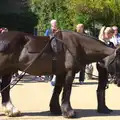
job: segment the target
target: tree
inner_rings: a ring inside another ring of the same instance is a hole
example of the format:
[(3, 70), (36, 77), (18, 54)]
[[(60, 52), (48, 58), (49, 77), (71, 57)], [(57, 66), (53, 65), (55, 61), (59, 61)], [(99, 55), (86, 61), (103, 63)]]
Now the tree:
[(14, 30), (28, 32), (33, 33), (33, 29), (36, 24), (37, 26), (37, 16), (32, 12), (31, 11), (29, 8), (29, 3), (28, 5), (29, 0), (11, 0), (13, 1), (9, 0), (1, 0), (0, 5), (0, 27), (6, 27), (10, 30)]
[(73, 24), (70, 18), (70, 14), (68, 9), (66, 5), (66, 3), (67, 5), (69, 0), (56, 0), (58, 1), (54, 0), (31, 0), (31, 4), (30, 4), (32, 12), (33, 12), (38, 16), (39, 20), (39, 22), (37, 26), (41, 31), (46, 31), (44, 30), (50, 26), (50, 23), (51, 19), (56, 19), (58, 22), (58, 24), (61, 29), (71, 29), (73, 26)]
[(89, 20), (91, 19), (93, 21), (97, 21), (95, 22), (101, 23), (105, 25), (107, 25), (116, 24), (116, 25), (120, 24), (118, 20), (119, 18), (120, 20), (119, 10), (120, 12), (120, 1), (118, 0), (98, 0), (100, 1), (96, 0), (71, 0), (71, 4), (75, 4), (74, 5), (72, 9), (75, 9), (75, 12), (78, 13), (80, 12), (81, 13), (85, 15), (88, 15), (90, 19)]

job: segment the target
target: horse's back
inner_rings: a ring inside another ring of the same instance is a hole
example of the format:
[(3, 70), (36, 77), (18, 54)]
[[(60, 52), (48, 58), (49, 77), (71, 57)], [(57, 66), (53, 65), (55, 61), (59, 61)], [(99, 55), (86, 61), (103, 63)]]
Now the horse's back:
[(25, 46), (28, 50), (29, 53), (37, 53), (41, 52), (41, 51), (47, 44), (48, 43), (50, 42), (50, 38), (47, 36), (37, 36), (39, 37), (33, 36), (28, 36), (26, 37), (30, 40), (29, 41)]
[(19, 45), (20, 46), (26, 43), (25, 40), (24, 35), (25, 37), (25, 33), (16, 31), (8, 31), (10, 32), (5, 32), (1, 34), (0, 35), (0, 52), (11, 52), (12, 50), (12, 53), (15, 49), (19, 49)]

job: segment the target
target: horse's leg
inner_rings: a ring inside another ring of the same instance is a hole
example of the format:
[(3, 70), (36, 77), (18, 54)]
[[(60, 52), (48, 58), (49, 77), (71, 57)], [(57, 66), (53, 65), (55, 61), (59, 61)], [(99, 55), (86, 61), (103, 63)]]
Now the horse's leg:
[(50, 109), (51, 113), (56, 114), (61, 114), (61, 109), (59, 103), (59, 96), (61, 92), (64, 81), (65, 78), (63, 77), (66, 75), (62, 74), (60, 75), (56, 75), (56, 81), (53, 93), (50, 103)]
[(61, 107), (62, 115), (65, 117), (70, 118), (75, 117), (75, 113), (71, 106), (70, 101), (70, 97), (72, 85), (73, 80), (75, 75), (72, 70), (69, 70), (66, 75), (64, 86), (63, 90), (62, 103)]
[[(20, 115), (20, 111), (15, 108), (10, 99), (10, 86), (7, 85), (9, 85), (11, 81), (11, 75), (6, 75), (2, 76), (1, 90), (2, 92), (1, 91), (2, 100), (2, 104), (5, 111), (5, 114), (8, 116), (16, 116)], [(7, 86), (9, 87), (5, 88)]]
[(97, 67), (99, 75), (98, 81), (99, 80), (97, 91), (97, 96), (98, 106), (97, 111), (100, 113), (106, 113), (108, 114), (113, 111), (111, 110), (106, 106), (105, 99), (105, 91), (108, 80), (108, 74), (106, 68), (101, 67), (98, 63), (97, 66)]

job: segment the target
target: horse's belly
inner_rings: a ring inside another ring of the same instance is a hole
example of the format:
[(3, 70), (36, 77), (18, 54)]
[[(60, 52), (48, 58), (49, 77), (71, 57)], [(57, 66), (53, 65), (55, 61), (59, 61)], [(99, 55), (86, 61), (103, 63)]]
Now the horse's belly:
[[(52, 59), (49, 55), (43, 58), (38, 58), (35, 60), (31, 59), (33, 60), (29, 60), (20, 65), (20, 68), (23, 72), (25, 68), (26, 70), (26, 72), (32, 75), (43, 75), (47, 73), (49, 73), (50, 74), (52, 70)], [(35, 56), (31, 56), (34, 58), (35, 58)]]
[[(55, 62), (53, 62), (53, 58), (51, 54), (45, 54), (44, 56), (40, 57), (38, 57), (38, 58), (34, 60), (32, 59), (36, 57), (36, 55), (30, 55), (28, 60), (28, 58), (27, 58), (24, 63), (25, 64), (20, 65), (20, 70), (21, 70), (23, 71), (27, 67), (29, 68), (25, 71), (28, 73), (32, 75), (43, 75), (50, 74), (54, 74), (53, 72), (59, 73), (64, 71), (64, 60), (62, 56), (61, 58), (61, 55), (57, 57)], [(22, 61), (24, 61), (23, 59)], [(32, 61), (33, 60), (33, 63)]]

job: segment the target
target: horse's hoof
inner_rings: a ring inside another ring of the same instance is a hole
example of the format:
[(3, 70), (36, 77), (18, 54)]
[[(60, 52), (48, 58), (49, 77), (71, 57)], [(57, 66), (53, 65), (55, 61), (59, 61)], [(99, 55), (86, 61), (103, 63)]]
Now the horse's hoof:
[(74, 110), (69, 110), (71, 111), (65, 112), (62, 113), (63, 117), (68, 118), (75, 118), (76, 116), (76, 114)]
[(21, 112), (19, 111), (14, 111), (16, 112), (11, 111), (7, 110), (9, 111), (5, 111), (5, 115), (9, 117), (16, 117), (21, 116)]
[(3, 103), (3, 108), (6, 116), (11, 117), (16, 117), (21, 115), (21, 112), (15, 107), (14, 106), (11, 101), (7, 101), (9, 102)]

